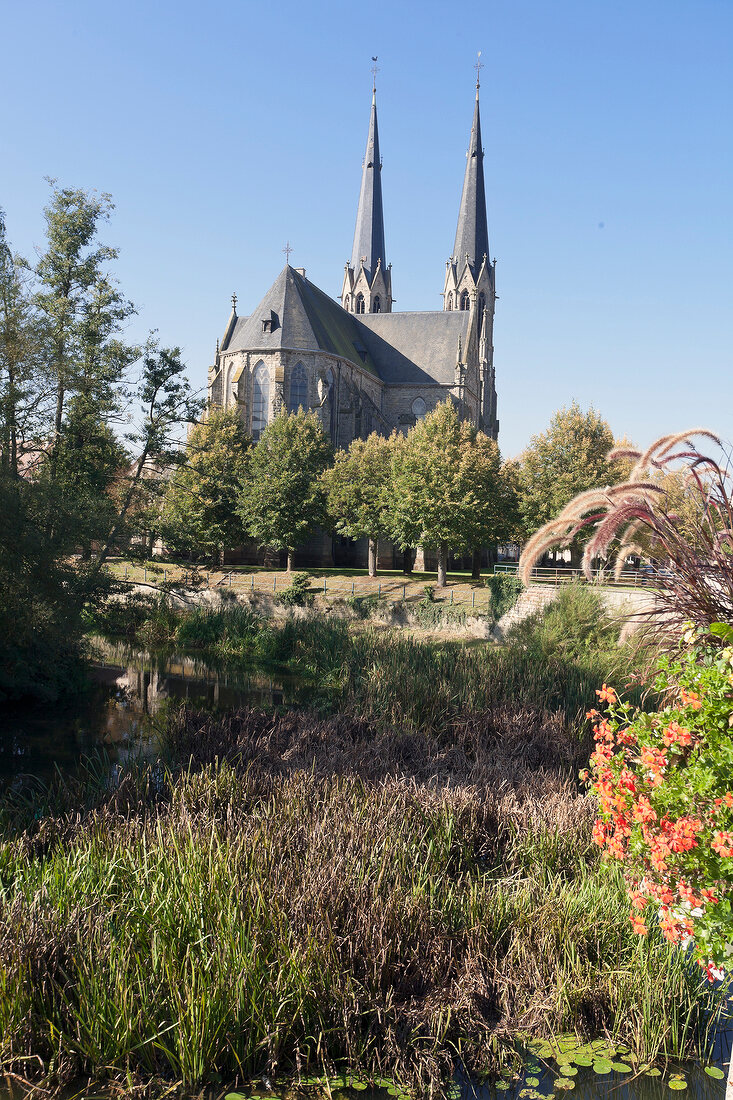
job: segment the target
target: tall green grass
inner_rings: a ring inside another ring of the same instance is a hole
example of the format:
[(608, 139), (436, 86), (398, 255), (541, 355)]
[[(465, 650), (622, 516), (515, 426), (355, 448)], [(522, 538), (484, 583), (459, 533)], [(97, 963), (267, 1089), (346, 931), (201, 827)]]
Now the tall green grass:
[[(601, 871), (589, 840), (589, 807), (564, 779), (514, 766), (501, 779), (493, 764), (477, 765), (459, 752), (448, 765), (419, 736), (411, 744), (417, 776), (381, 774), (366, 729), (321, 728), (312, 718), (288, 739), (264, 722), (254, 756), (163, 775), (131, 774), (84, 819), (62, 813), (14, 836), (7, 819), (0, 857), (0, 1064), (6, 1070), (30, 1055), (46, 1073), (98, 1073), (101, 1067), (200, 1082), (215, 1071), (229, 1078), (342, 1067), (409, 1080), (419, 1092), (449, 1075), (456, 1051), (474, 1073), (491, 1069), (490, 1036), (509, 1038), (519, 1029), (550, 1035), (559, 1031), (612, 1032), (643, 1057), (690, 1054), (704, 1042), (705, 1012), (712, 1003), (695, 971), (655, 933), (644, 941), (629, 931), (626, 894), (618, 877)], [(360, 774), (331, 774), (331, 751), (313, 751), (317, 741), (358, 744)], [(405, 759), (406, 743), (390, 739), (379, 745), (386, 767)]]

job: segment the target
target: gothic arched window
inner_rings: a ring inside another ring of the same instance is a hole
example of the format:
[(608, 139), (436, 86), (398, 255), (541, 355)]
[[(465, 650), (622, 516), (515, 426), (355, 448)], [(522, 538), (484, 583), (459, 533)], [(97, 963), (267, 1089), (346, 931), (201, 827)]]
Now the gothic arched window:
[(257, 442), (268, 422), (269, 404), (269, 372), (263, 361), (259, 361), (255, 369), (253, 379), (252, 428), (252, 439)]
[(308, 388), (306, 371), (302, 362), (298, 362), (291, 371), (290, 378), (289, 393), (287, 406), (289, 412), (295, 413), (302, 407), (304, 410), (308, 408)]
[(460, 309), (463, 311), (467, 311), (470, 307), (470, 297), (468, 291), (464, 290), (461, 295), (460, 302)]
[(344, 309), (348, 311), (350, 306), (350, 296), (347, 294), (344, 299)]
[(486, 307), (486, 298), (483, 292), (479, 294), (478, 303), (478, 316), (479, 326), (481, 325), (483, 318), (483, 314)]
[(378, 295), (374, 299), (372, 305), (372, 313), (381, 313), (381, 301)]
[(411, 410), (414, 416), (418, 419), (422, 418), (425, 414), (427, 410), (427, 406), (425, 401), (422, 397), (418, 397), (412, 402)]
[(453, 297), (452, 292), (449, 292), (447, 299), (447, 303), (446, 307), (448, 311), (452, 311), (453, 307)]
[(359, 293), (356, 298), (355, 305), (355, 312), (358, 314), (364, 314), (365, 310), (365, 303), (363, 294)]

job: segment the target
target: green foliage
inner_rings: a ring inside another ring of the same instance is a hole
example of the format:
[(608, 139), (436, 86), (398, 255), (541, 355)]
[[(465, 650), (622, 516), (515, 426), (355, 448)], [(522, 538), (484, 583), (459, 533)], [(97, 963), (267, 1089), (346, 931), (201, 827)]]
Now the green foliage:
[(524, 586), (519, 578), (515, 575), (503, 573), (490, 574), (485, 580), (486, 586), (491, 591), (491, 610), (493, 617), (497, 621), (515, 606), (519, 597), (524, 589)]
[[(622, 862), (633, 902), (631, 921), (641, 935), (649, 933), (648, 912), (654, 912), (668, 941), (692, 945), (694, 956), (712, 980), (729, 967), (733, 925), (733, 710), (733, 644), (721, 648), (718, 640), (728, 624), (717, 624), (716, 644), (706, 631), (689, 629), (677, 656), (659, 658), (655, 688), (666, 704), (653, 714), (640, 712), (605, 685), (599, 696), (608, 703), (607, 718), (596, 721), (593, 786), (600, 800), (600, 817), (593, 834), (610, 859)], [(733, 631), (729, 626), (726, 640), (733, 641)]]
[(310, 581), (310, 577), (308, 573), (303, 572), (293, 574), (290, 585), (277, 596), (278, 602), (288, 607), (299, 606), (311, 606), (314, 601), (314, 594), (309, 591)]
[(560, 510), (580, 492), (592, 488), (616, 483), (622, 479), (623, 467), (619, 464), (609, 466), (605, 457), (614, 444), (613, 434), (607, 422), (591, 407), (586, 413), (574, 401), (569, 408), (564, 408), (555, 413), (547, 431), (533, 437), (529, 446), (521, 456), (516, 474), (520, 525), (523, 535), (527, 537), (558, 514)]
[(611, 655), (618, 651), (618, 624), (608, 615), (601, 594), (592, 587), (580, 582), (573, 582), (561, 586), (556, 597), (547, 607), (534, 613), (512, 627), (506, 638), (511, 645), (524, 646), (542, 656), (554, 655), (593, 660), (594, 656), (604, 653)]
[(321, 476), (333, 458), (332, 445), (314, 413), (300, 412), (293, 414), (282, 413), (267, 426), (252, 451), (239, 499), (238, 510), (248, 534), (261, 545), (287, 551), (289, 555), (311, 535), (318, 526), (326, 522), (326, 496)]
[(390, 534), (392, 499), (392, 455), (397, 443), (397, 435), (385, 438), (373, 433), (365, 440), (357, 439), (352, 442), (348, 451), (337, 452), (333, 466), (323, 474), (329, 515), (335, 530), (354, 539), (367, 538), (373, 541)]
[(192, 429), (188, 439), (184, 463), (176, 470), (165, 495), (161, 525), (161, 536), (176, 553), (208, 554), (217, 563), (222, 549), (242, 545), (245, 533), (237, 508), (241, 481), (245, 478), (250, 443), (236, 409), (211, 408), (203, 421)]
[(401, 546), (419, 546), (436, 549), (439, 560), (439, 584), (444, 585), (447, 552), (473, 550), (497, 541), (506, 532), (506, 497), (501, 484), (499, 451), (495, 442), (476, 430), (468, 421), (460, 421), (453, 402), (445, 401), (415, 425), (404, 440), (396, 440), (393, 450), (393, 508), (391, 521), (393, 536)]
[(363, 596), (351, 595), (346, 598), (345, 603), (356, 615), (359, 620), (366, 620), (374, 616), (381, 609), (385, 607), (385, 600), (377, 594)]

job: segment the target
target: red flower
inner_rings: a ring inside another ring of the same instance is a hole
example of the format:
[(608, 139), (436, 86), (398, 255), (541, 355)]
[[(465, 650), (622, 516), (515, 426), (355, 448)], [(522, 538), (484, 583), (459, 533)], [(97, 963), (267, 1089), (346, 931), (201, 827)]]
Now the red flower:
[(651, 805), (650, 801), (646, 796), (641, 795), (634, 809), (633, 813), (636, 821), (644, 823), (649, 821), (653, 822), (657, 820), (657, 814)]
[(683, 688), (681, 690), (681, 699), (683, 706), (689, 706), (696, 711), (702, 708), (702, 703), (700, 695), (696, 692), (687, 690)]
[(617, 695), (614, 688), (609, 687), (604, 682), (601, 689), (596, 689), (596, 692), (601, 702), (607, 702), (611, 705), (617, 701)]
[(637, 913), (632, 909), (630, 913), (630, 919), (633, 931), (640, 935), (647, 935), (648, 930), (643, 917)]
[(663, 738), (666, 746), (670, 746), (674, 744), (678, 744), (682, 746), (688, 746), (692, 744), (692, 736), (689, 730), (682, 727), (673, 720), (665, 730)]
[(606, 828), (602, 820), (597, 819), (594, 824), (592, 832), (592, 840), (598, 845), (602, 847), (606, 842)]

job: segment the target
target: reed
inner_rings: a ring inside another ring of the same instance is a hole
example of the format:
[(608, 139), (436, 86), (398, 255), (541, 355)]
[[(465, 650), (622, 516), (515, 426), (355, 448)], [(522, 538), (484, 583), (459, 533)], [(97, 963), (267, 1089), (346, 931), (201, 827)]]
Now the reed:
[(566, 769), (574, 744), (562, 717), (498, 702), (480, 717), (461, 719), (445, 737), (340, 715), (325, 719), (314, 712), (211, 714), (181, 711), (171, 716), (165, 746), (169, 765), (132, 765), (110, 790), (102, 765), (27, 796), (7, 795), (0, 816), (0, 1065), (5, 1071), (33, 1063), (58, 1082), (83, 1072), (158, 1075), (194, 1084), (216, 1073), (228, 1079), (351, 1069), (368, 1075), (397, 1077), (424, 1096), (448, 1077), (457, 1054), (472, 1073), (487, 1073), (496, 1062), (494, 1038), (510, 1044), (519, 1029), (546, 1036), (575, 1028), (581, 1034), (611, 1033), (645, 1058), (688, 1055), (703, 1047), (715, 999), (683, 957), (654, 932), (644, 941), (628, 927), (626, 894), (619, 878), (601, 867), (589, 836), (593, 809)]

